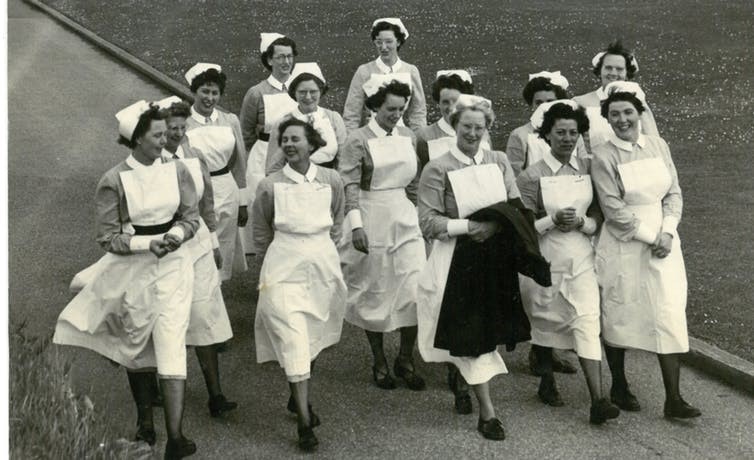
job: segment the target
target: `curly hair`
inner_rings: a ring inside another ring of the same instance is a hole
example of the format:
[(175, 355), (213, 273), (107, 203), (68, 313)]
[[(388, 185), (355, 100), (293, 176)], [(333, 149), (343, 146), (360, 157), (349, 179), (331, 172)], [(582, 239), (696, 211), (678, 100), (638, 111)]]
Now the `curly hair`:
[(124, 136), (120, 135), (117, 141), (118, 143), (127, 147), (133, 150), (138, 145), (137, 140), (143, 137), (148, 132), (151, 127), (152, 121), (164, 120), (165, 116), (164, 112), (160, 110), (157, 106), (150, 104), (150, 108), (148, 110), (141, 114), (130, 139), (125, 138)]
[(550, 91), (554, 92), (556, 99), (570, 99), (568, 93), (565, 89), (558, 85), (553, 84), (547, 77), (537, 77), (530, 80), (525, 86), (522, 93), (524, 99), (529, 106), (532, 106), (534, 95), (540, 91)]
[(411, 95), (411, 89), (408, 85), (397, 80), (393, 80), (386, 85), (381, 87), (376, 93), (366, 99), (365, 104), (367, 108), (375, 112), (384, 104), (388, 94), (390, 94), (408, 99)]
[(374, 41), (379, 33), (386, 30), (394, 32), (394, 34), (398, 42), (397, 49), (400, 50), (401, 46), (405, 43), (406, 37), (405, 35), (397, 25), (389, 23), (385, 21), (381, 21), (375, 24), (371, 30), (371, 40)]
[(570, 105), (565, 103), (555, 103), (544, 113), (542, 124), (538, 131), (539, 137), (543, 139), (549, 144), (545, 136), (550, 133), (557, 120), (562, 119), (571, 120), (575, 120), (577, 124), (577, 129), (579, 134), (583, 134), (589, 130), (589, 120), (584, 107), (579, 107), (575, 109)]
[(604, 118), (608, 118), (609, 107), (612, 102), (623, 101), (630, 102), (635, 108), (640, 115), (645, 111), (645, 107), (641, 100), (632, 92), (615, 91), (609, 95), (606, 99), (601, 102), (601, 114)]
[(278, 127), (278, 137), (277, 142), (278, 146), (282, 146), (282, 140), (283, 134), (288, 127), (295, 126), (300, 126), (304, 128), (305, 136), (309, 145), (313, 147), (313, 151), (325, 146), (327, 144), (318, 131), (313, 126), (306, 122), (293, 117), (289, 117), (282, 121)]
[(453, 128), (456, 128), (462, 114), (468, 111), (476, 111), (482, 113), (485, 118), (485, 125), (487, 129), (494, 123), (495, 117), (494, 111), (492, 109), (486, 102), (478, 102), (471, 105), (456, 105), (456, 108), (450, 116), (450, 123)]
[(610, 55), (619, 55), (624, 57), (626, 66), (626, 75), (628, 80), (632, 79), (638, 69), (634, 64), (634, 55), (630, 50), (624, 47), (620, 39), (618, 39), (608, 45), (605, 50), (605, 54), (600, 57), (598, 62), (593, 68), (593, 73), (600, 78), (601, 70), (605, 56)]
[(191, 116), (191, 107), (189, 103), (185, 101), (181, 101), (174, 103), (169, 107), (162, 109), (164, 119), (175, 117), (182, 118), (187, 118)]
[(296, 90), (299, 84), (305, 81), (314, 81), (318, 87), (320, 91), (320, 96), (324, 96), (327, 92), (329, 88), (328, 85), (315, 75), (310, 73), (304, 72), (295, 77), (288, 87), (288, 94), (292, 99), (296, 100)]
[(271, 64), (269, 64), (269, 60), (273, 55), (275, 46), (291, 47), (294, 57), (298, 56), (297, 49), (295, 41), (288, 37), (280, 37), (273, 41), (267, 48), (260, 56), (261, 61), (264, 66), (267, 70), (272, 70)]
[(449, 75), (442, 75), (435, 80), (432, 85), (431, 92), (432, 97), (435, 102), (439, 102), (440, 94), (443, 89), (454, 89), (463, 94), (474, 94), (474, 88), (472, 83), (464, 80), (459, 76), (454, 74)]
[(195, 94), (201, 86), (211, 83), (217, 84), (221, 95), (224, 93), (227, 77), (223, 72), (219, 72), (215, 69), (208, 69), (208, 70), (197, 75), (192, 81), (190, 87), (191, 92)]

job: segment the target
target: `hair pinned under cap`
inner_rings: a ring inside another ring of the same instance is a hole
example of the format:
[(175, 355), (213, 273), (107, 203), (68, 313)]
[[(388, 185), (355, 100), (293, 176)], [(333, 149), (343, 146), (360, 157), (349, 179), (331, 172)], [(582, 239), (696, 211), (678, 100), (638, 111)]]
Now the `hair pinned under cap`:
[(182, 102), (181, 98), (177, 96), (169, 96), (153, 103), (156, 106), (160, 109), (167, 109), (171, 107), (174, 103), (177, 103)]
[(190, 85), (191, 85), (195, 77), (209, 70), (213, 69), (218, 72), (222, 72), (222, 69), (220, 65), (209, 63), (198, 63), (191, 67), (185, 74), (185, 78)]
[(605, 92), (608, 96), (616, 92), (622, 92), (633, 93), (642, 103), (646, 105), (646, 96), (644, 92), (640, 87), (638, 83), (630, 81), (615, 81), (608, 84), (605, 88)]
[[(592, 62), (592, 67), (596, 68), (599, 65), (600, 59), (604, 58), (602, 57), (607, 54), (607, 51), (602, 51), (598, 53), (592, 58), (591, 64)], [(638, 62), (635, 56), (631, 55), (631, 63), (635, 69), (635, 72), (638, 72), (639, 68)]]
[(539, 77), (548, 79), (552, 84), (560, 87), (565, 90), (569, 87), (569, 83), (567, 79), (563, 76), (562, 76), (560, 71), (551, 72), (547, 71), (543, 71), (533, 74), (529, 74), (529, 81)]
[(130, 141), (142, 114), (150, 110), (151, 106), (146, 100), (141, 100), (115, 113), (115, 116), (119, 123), (119, 134), (124, 138)]
[(392, 80), (396, 80), (407, 85), (411, 88), (411, 78), (409, 73), (392, 73), (390, 74), (372, 74), (370, 78), (362, 87), (367, 97), (369, 97), (377, 93), (381, 87), (389, 84)]
[(460, 79), (469, 83), (473, 83), (472, 78), (468, 71), (461, 69), (455, 69), (453, 70), (443, 70), (437, 71), (436, 75), (436, 79), (442, 76), (449, 76), (454, 75), (458, 76)]
[(304, 62), (302, 63), (296, 63), (296, 64), (290, 77), (291, 81), (303, 73), (307, 73), (313, 75), (319, 79), (320, 79), (322, 83), (327, 83), (319, 65), (315, 62)]
[(563, 104), (571, 106), (575, 110), (579, 108), (579, 104), (574, 101), (569, 99), (561, 99), (544, 103), (540, 104), (532, 115), (530, 119), (533, 127), (537, 130), (541, 127), (544, 120), (544, 116), (547, 111), (552, 107), (557, 104)]
[(274, 41), (280, 38), (284, 38), (286, 36), (278, 33), (260, 33), (260, 47), (259, 49), (261, 53), (264, 53)]
[(400, 18), (381, 18), (373, 21), (372, 28), (373, 28), (380, 22), (385, 22), (397, 26), (406, 39), (410, 36), (407, 29), (403, 23)]

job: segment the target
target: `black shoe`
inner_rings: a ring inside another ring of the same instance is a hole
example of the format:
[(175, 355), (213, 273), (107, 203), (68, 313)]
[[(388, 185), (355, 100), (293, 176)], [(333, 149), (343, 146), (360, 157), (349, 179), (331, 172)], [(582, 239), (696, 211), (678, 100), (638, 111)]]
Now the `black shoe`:
[(496, 418), (494, 418), (484, 421), (480, 418), (478, 422), (477, 430), (487, 439), (494, 440), (505, 440), (505, 432), (502, 424), (500, 420)]
[(234, 402), (229, 401), (221, 394), (211, 397), (208, 403), (209, 410), (212, 417), (219, 417), (228, 412), (237, 408), (238, 404)]
[(455, 409), (456, 413), (463, 415), (472, 413), (473, 408), (472, 403), (470, 396), (467, 392), (459, 392), (455, 394)]
[(543, 377), (540, 382), (538, 393), (539, 399), (546, 404), (555, 407), (560, 407), (564, 405), (564, 403), (557, 389), (554, 378)]
[(156, 443), (156, 433), (152, 424), (143, 424), (139, 423), (137, 426), (137, 431), (135, 437), (135, 441), (143, 441), (152, 446)]
[(399, 359), (395, 359), (393, 370), (396, 376), (404, 380), (408, 388), (414, 391), (420, 391), (425, 390), (426, 386), (425, 381), (415, 372), (415, 368), (412, 369), (404, 366), (400, 363)]
[(698, 417), (701, 415), (701, 411), (687, 403), (681, 398), (674, 401), (670, 400), (666, 400), (664, 407), (664, 416), (667, 418), (675, 418), (686, 419)]
[(164, 457), (165, 460), (177, 460), (194, 454), (197, 450), (196, 445), (193, 441), (183, 437), (176, 439), (169, 439), (166, 445)]
[(311, 452), (315, 451), (319, 443), (311, 427), (298, 427), (297, 431), (299, 439), (297, 444), (300, 449), (306, 452)]
[(570, 362), (553, 351), (552, 368), (554, 372), (568, 374), (575, 374), (577, 371), (576, 367)]
[(609, 419), (613, 419), (618, 417), (620, 413), (619, 408), (611, 403), (607, 398), (602, 398), (591, 405), (589, 423), (597, 425), (602, 424)]
[(394, 380), (387, 370), (384, 373), (379, 371), (374, 365), (372, 368), (374, 381), (377, 387), (387, 390), (391, 390), (396, 388), (396, 384)]
[(641, 410), (641, 407), (635, 395), (630, 392), (626, 384), (625, 388), (612, 387), (610, 394), (611, 401), (622, 410), (635, 412)]
[[(311, 403), (308, 406), (310, 421), (310, 427), (313, 428), (319, 426), (321, 422), (318, 416), (313, 412)], [(292, 395), (289, 398), (287, 405), (287, 410), (293, 414), (297, 414), (296, 405), (295, 401)]]

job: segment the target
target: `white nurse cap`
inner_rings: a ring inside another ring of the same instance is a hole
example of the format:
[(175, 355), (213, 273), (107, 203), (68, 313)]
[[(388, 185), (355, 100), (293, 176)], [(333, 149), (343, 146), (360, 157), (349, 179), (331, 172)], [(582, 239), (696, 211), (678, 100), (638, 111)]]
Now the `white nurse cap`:
[(605, 92), (608, 96), (614, 93), (619, 92), (623, 92), (632, 93), (644, 104), (646, 104), (646, 96), (645, 94), (638, 84), (638, 83), (630, 81), (615, 81), (608, 84), (605, 88)]
[(437, 71), (436, 75), (436, 79), (442, 76), (449, 76), (454, 75), (458, 76), (462, 80), (472, 84), (472, 78), (468, 71), (460, 69), (455, 69), (453, 70), (443, 70)]
[(464, 94), (460, 94), (456, 102), (455, 109), (457, 111), (462, 107), (469, 107), (481, 104), (482, 105), (486, 105), (488, 109), (492, 109), (492, 105), (491, 100), (477, 95)]
[(296, 64), (290, 77), (291, 81), (301, 74), (306, 73), (313, 75), (319, 79), (324, 83), (326, 83), (326, 81), (321, 70), (319, 66), (316, 62), (305, 62), (303, 63), (296, 63)]
[(562, 76), (560, 71), (551, 72), (547, 71), (543, 71), (533, 74), (529, 74), (529, 81), (533, 80), (532, 79), (540, 77), (548, 79), (551, 83), (560, 87), (564, 89), (564, 90), (568, 88), (569, 84), (568, 80)]
[(381, 87), (385, 86), (393, 80), (395, 80), (408, 85), (411, 89), (411, 78), (409, 73), (392, 73), (390, 74), (372, 74), (370, 78), (362, 87), (367, 97), (369, 97), (377, 93)]
[(544, 114), (553, 106), (557, 104), (565, 104), (571, 106), (575, 110), (579, 108), (579, 104), (574, 101), (569, 99), (562, 99), (543, 103), (536, 108), (530, 119), (533, 127), (537, 130), (541, 127), (544, 120)]
[(182, 101), (180, 97), (176, 96), (169, 96), (169, 97), (161, 99), (161, 100), (154, 102), (154, 105), (158, 107), (160, 109), (166, 109), (171, 107), (174, 103), (178, 103)]
[(221, 66), (216, 64), (208, 63), (197, 63), (192, 67), (185, 73), (185, 77), (190, 86), (191, 85), (195, 77), (209, 70), (213, 69), (218, 72), (222, 72)]
[(132, 137), (141, 115), (150, 109), (150, 105), (146, 100), (141, 100), (117, 112), (115, 116), (119, 123), (119, 134), (126, 139), (130, 141)]
[(274, 41), (280, 38), (284, 38), (286, 36), (278, 33), (260, 33), (260, 39), (261, 37), (260, 46), (260, 53), (264, 53)]
[[(606, 51), (602, 51), (598, 53), (592, 58), (592, 65), (593, 67), (597, 67), (601, 58), (607, 53)], [(637, 72), (638, 72), (639, 68), (638, 62), (636, 58), (632, 54), (631, 59), (631, 63)]]
[(403, 34), (406, 40), (410, 36), (407, 29), (403, 23), (400, 18), (381, 18), (374, 21), (372, 25), (372, 29), (380, 22), (386, 22), (393, 25), (397, 26)]

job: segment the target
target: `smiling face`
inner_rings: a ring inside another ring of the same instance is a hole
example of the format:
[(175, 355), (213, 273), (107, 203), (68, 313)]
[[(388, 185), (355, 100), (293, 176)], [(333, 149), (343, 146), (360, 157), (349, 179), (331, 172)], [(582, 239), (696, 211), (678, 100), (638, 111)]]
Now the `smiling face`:
[(200, 114), (208, 118), (212, 113), (219, 100), (221, 95), (219, 87), (216, 83), (208, 82), (198, 88), (194, 95), (195, 99), (193, 107)]
[(391, 131), (396, 125), (403, 115), (407, 102), (406, 98), (390, 93), (386, 95), (385, 101), (375, 114), (375, 120), (381, 128), (387, 131)]
[(397, 60), (398, 54), (398, 42), (397, 38), (392, 30), (383, 30), (378, 33), (373, 42), (378, 52), (379, 56), (384, 63), (391, 65)]
[(535, 92), (532, 98), (532, 103), (530, 107), (533, 113), (539, 105), (544, 103), (553, 101), (557, 100), (557, 96), (554, 91), (548, 90), (544, 90)]
[(298, 84), (295, 90), (296, 101), (298, 102), (300, 111), (305, 114), (313, 112), (317, 110), (321, 92), (319, 87), (314, 80), (304, 80)]
[(460, 95), (460, 90), (448, 88), (444, 88), (440, 90), (438, 103), (440, 111), (443, 117), (447, 123), (450, 123), (450, 117), (455, 107), (455, 105)]
[(141, 156), (150, 163), (160, 158), (163, 147), (166, 145), (166, 125), (164, 120), (152, 120), (148, 131), (140, 138), (135, 141), (137, 145), (134, 151), (135, 156)]
[(271, 56), (269, 56), (268, 61), (272, 69), (272, 74), (279, 82), (286, 82), (290, 76), (292, 70), (295, 63), (295, 58), (292, 47), (288, 46), (275, 45)]
[(456, 125), (457, 147), (464, 153), (470, 156), (476, 154), (487, 128), (486, 121), (484, 113), (478, 110), (465, 110), (460, 116)]
[(288, 126), (281, 135), (280, 142), (280, 146), (284, 154), (286, 159), (291, 166), (301, 165), (309, 162), (309, 157), (313, 149), (310, 145), (306, 137), (304, 127), (300, 126)]
[(625, 81), (627, 78), (626, 59), (621, 55), (611, 54), (606, 54), (603, 58), (602, 66), (600, 71), (601, 83), (603, 88), (608, 84), (614, 81)]
[(608, 121), (616, 135), (619, 139), (629, 142), (634, 142), (638, 139), (639, 131), (639, 123), (640, 115), (636, 108), (631, 102), (625, 101), (617, 101), (609, 103), (608, 112)]
[(181, 143), (186, 131), (186, 119), (182, 117), (169, 117), (166, 121), (166, 147), (171, 150), (174, 150)]
[(569, 159), (575, 148), (579, 137), (578, 124), (575, 119), (556, 119), (549, 133), (545, 134), (545, 137), (549, 143), (552, 151), (553, 156), (564, 162)]

